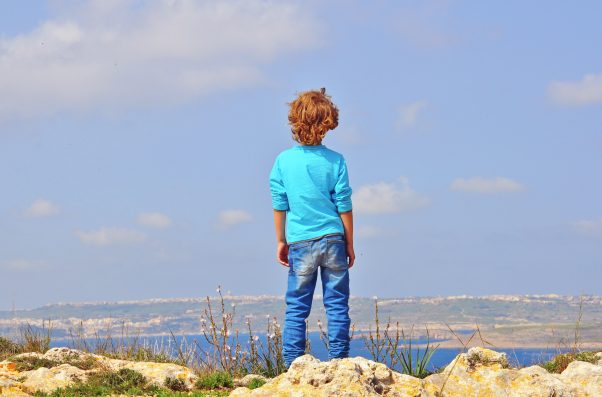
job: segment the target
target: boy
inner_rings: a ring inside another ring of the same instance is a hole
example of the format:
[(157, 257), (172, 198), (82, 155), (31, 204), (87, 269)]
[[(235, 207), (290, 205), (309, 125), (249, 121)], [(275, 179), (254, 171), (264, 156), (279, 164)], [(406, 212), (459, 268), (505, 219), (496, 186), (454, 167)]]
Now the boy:
[(319, 91), (302, 92), (290, 105), (289, 118), (293, 139), (300, 144), (278, 154), (270, 174), (270, 184), (277, 241), (277, 259), (280, 264), (289, 268), (286, 298), (286, 313), (283, 335), (283, 355), (287, 369), (294, 359), (304, 354), (306, 339), (306, 319), (310, 312), (319, 267), (323, 293), (323, 299), (328, 321), (329, 359), (347, 357), (349, 350), (349, 269), (354, 265), (353, 224), (351, 195), (346, 164), (342, 155), (323, 146), (322, 140), (328, 131), (338, 127), (338, 110), (323, 88)]

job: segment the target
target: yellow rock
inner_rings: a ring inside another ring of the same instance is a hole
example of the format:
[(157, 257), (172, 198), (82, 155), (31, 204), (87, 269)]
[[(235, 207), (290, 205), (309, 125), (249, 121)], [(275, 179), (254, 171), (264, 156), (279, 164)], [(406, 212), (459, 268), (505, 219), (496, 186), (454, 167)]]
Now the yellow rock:
[(548, 373), (543, 367), (535, 366), (519, 369), (508, 368), (508, 364), (505, 354), (482, 348), (472, 348), (468, 352), (459, 355), (440, 373), (429, 376), (423, 380), (392, 371), (382, 364), (359, 357), (321, 362), (310, 356), (303, 356), (294, 361), (288, 372), (273, 379), (260, 388), (252, 390), (242, 387), (237, 388), (230, 394), (234, 397), (294, 397), (298, 396), (395, 397), (589, 397), (602, 397), (602, 366), (574, 361), (561, 375)]
[(67, 363), (77, 361), (93, 359), (103, 368), (116, 371), (123, 368), (135, 370), (145, 376), (151, 384), (163, 386), (166, 378), (170, 377), (182, 380), (187, 388), (191, 389), (198, 378), (190, 368), (170, 363), (142, 362), (114, 359), (73, 349), (62, 347), (49, 349), (46, 353), (24, 353), (18, 356), (34, 356), (38, 358), (45, 358), (62, 364), (49, 368), (40, 368), (30, 371), (17, 372), (15, 363), (7, 361), (0, 362), (0, 396), (4, 397), (10, 388), (12, 394), (19, 390), (32, 393), (39, 391), (50, 393), (60, 387), (66, 387), (73, 384), (77, 379), (85, 381), (89, 372), (99, 369), (83, 370)]
[(24, 392), (19, 388), (17, 387), (0, 387), (0, 396), (5, 397), (31, 397), (31, 395)]
[(4, 370), (7, 371), (17, 371), (17, 368), (16, 363), (9, 361), (2, 361), (4, 362), (0, 362), (0, 371)]

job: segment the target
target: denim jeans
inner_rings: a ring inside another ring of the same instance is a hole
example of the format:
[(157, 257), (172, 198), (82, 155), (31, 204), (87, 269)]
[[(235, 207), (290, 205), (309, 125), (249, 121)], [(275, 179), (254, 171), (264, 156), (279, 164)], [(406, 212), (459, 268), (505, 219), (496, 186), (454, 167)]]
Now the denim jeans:
[(290, 366), (294, 359), (304, 354), (306, 339), (306, 319), (310, 313), (319, 268), (323, 294), (323, 303), (326, 310), (328, 323), (329, 359), (348, 357), (349, 347), (349, 331), (350, 323), (348, 302), (349, 296), (349, 273), (345, 240), (343, 235), (338, 234), (324, 236), (318, 239), (296, 242), (289, 245), (289, 262), (288, 285), (286, 295), (286, 314), (283, 333), (283, 354), (286, 366)]

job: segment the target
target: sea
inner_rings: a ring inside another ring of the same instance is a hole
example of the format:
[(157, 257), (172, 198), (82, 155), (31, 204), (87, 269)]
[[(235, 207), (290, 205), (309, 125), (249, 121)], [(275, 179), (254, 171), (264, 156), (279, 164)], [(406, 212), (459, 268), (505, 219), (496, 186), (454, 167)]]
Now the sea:
[[(509, 349), (484, 346), (499, 352), (505, 352), (509, 362), (512, 366), (519, 367), (539, 364), (549, 360), (557, 354), (562, 352), (555, 348), (546, 349), (538, 348), (517, 348)], [(167, 347), (184, 346), (201, 346), (204, 350), (209, 346), (203, 335), (187, 335), (183, 336), (148, 336), (138, 337), (137, 343), (150, 347), (162, 346)], [(459, 354), (465, 351), (460, 348), (436, 348), (427, 366), (427, 370), (434, 371), (447, 365)], [(316, 332), (309, 334), (311, 354), (321, 360), (326, 360), (328, 356), (327, 348), (320, 334)], [(374, 359), (363, 338), (357, 336), (350, 342), (350, 356), (360, 356), (370, 359)], [(423, 345), (427, 340), (417, 339), (412, 341), (413, 361), (418, 362), (424, 353)], [(69, 340), (54, 339), (51, 343), (51, 347), (58, 347), (63, 346), (74, 347)], [(240, 346), (244, 349), (248, 346), (248, 335), (242, 333), (239, 337)], [(267, 338), (266, 334), (258, 334), (258, 342), (266, 346)], [(86, 343), (93, 348), (97, 340), (87, 338)], [(431, 347), (435, 347), (440, 340), (431, 340)], [(135, 338), (125, 338), (124, 343), (132, 343)], [(118, 346), (121, 342), (121, 338), (112, 342)], [(173, 351), (175, 356), (176, 349), (167, 349), (169, 351)], [(402, 368), (393, 368), (397, 370)]]

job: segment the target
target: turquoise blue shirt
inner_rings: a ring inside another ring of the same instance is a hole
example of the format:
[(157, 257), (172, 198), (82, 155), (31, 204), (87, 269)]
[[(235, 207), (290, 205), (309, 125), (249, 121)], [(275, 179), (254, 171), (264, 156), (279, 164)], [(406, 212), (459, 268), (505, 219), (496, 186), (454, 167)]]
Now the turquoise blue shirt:
[(308, 146), (298, 145), (284, 151), (277, 156), (270, 174), (270, 188), (272, 196), (272, 205), (275, 210), (287, 211), (286, 224), (286, 239), (289, 244), (297, 241), (321, 237), (326, 234), (335, 233), (344, 233), (343, 225), (339, 213), (347, 212), (352, 210), (352, 203), (351, 198), (352, 190), (349, 184), (347, 167), (343, 156), (323, 145)]

